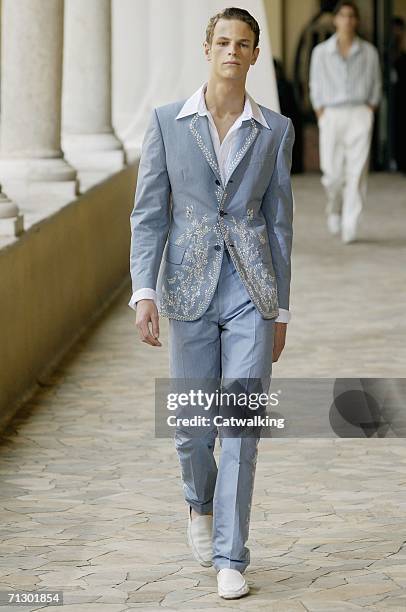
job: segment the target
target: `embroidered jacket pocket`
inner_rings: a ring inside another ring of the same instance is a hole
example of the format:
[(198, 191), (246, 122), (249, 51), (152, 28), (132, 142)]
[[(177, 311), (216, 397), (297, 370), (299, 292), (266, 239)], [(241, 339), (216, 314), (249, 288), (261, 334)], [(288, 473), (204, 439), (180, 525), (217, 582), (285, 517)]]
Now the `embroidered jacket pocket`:
[(166, 255), (166, 260), (171, 263), (176, 264), (181, 264), (183, 259), (186, 248), (173, 243), (168, 241)]

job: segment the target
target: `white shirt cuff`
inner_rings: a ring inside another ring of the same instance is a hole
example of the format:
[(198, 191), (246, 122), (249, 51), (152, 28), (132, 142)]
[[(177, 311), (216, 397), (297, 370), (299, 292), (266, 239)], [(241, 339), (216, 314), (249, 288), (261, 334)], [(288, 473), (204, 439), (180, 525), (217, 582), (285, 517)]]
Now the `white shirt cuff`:
[(131, 298), (128, 304), (128, 306), (134, 310), (136, 310), (136, 302), (142, 299), (153, 299), (156, 304), (157, 300), (157, 295), (156, 291), (150, 288), (141, 288), (133, 293)]
[(291, 318), (291, 313), (290, 311), (285, 309), (279, 308), (279, 313), (278, 317), (273, 321), (276, 322), (289, 323), (289, 322)]

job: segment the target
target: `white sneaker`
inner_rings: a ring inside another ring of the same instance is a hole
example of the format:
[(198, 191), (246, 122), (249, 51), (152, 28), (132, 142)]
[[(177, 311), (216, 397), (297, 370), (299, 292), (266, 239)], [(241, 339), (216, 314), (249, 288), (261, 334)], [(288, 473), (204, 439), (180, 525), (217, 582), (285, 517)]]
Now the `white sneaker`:
[(219, 596), (226, 599), (235, 599), (241, 597), (249, 592), (249, 587), (241, 573), (237, 570), (229, 568), (223, 568), (217, 573), (218, 591)]
[(339, 234), (341, 227), (341, 216), (338, 214), (333, 213), (335, 214), (329, 214), (327, 218), (327, 223), (328, 229), (331, 234), (335, 235)]
[(356, 231), (352, 229), (344, 228), (343, 226), (342, 231), (342, 241), (347, 244), (351, 243), (356, 241)]
[(208, 514), (191, 517), (191, 508), (189, 505), (189, 513), (187, 533), (188, 542), (194, 557), (202, 566), (207, 567), (212, 566), (212, 540), (213, 516)]

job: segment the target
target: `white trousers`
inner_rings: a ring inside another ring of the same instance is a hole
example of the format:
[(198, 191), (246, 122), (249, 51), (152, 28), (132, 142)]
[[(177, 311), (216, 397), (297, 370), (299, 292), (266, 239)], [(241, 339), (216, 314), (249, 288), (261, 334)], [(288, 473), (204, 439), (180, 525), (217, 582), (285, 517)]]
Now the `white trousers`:
[(322, 173), (321, 181), (326, 191), (327, 197), (326, 213), (341, 215), (342, 226), (345, 232), (355, 233), (359, 219), (366, 197), (368, 168), (374, 113), (366, 104), (350, 106), (326, 107), (318, 122), (319, 128), (319, 143), (320, 165)]

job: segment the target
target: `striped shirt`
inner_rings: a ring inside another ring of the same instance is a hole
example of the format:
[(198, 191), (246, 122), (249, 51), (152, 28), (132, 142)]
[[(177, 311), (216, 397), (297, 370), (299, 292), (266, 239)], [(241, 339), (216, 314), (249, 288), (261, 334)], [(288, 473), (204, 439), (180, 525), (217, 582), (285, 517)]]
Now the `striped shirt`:
[(381, 97), (382, 80), (378, 53), (376, 48), (370, 43), (356, 35), (346, 59), (340, 54), (337, 44), (337, 34), (334, 34), (327, 40), (315, 46), (312, 53), (310, 65), (310, 99), (314, 109), (329, 106), (360, 104), (369, 104), (377, 107)]

